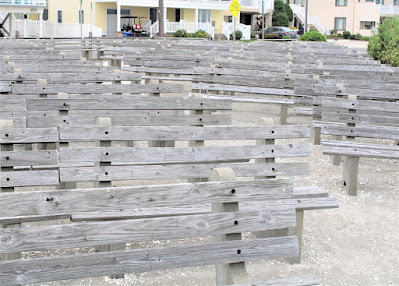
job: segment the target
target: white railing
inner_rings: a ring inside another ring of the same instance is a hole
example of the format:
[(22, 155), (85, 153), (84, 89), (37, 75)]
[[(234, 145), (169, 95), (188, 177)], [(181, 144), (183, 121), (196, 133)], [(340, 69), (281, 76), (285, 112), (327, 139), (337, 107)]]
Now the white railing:
[(151, 25), (150, 32), (150, 36), (151, 38), (159, 32), (159, 23), (157, 20), (155, 23)]
[(0, 0), (0, 5), (9, 5), (28, 6), (41, 6), (45, 7), (47, 5), (46, 0)]
[(214, 31), (214, 27), (209, 23), (198, 23), (188, 22), (188, 23), (183, 20), (179, 21), (181, 22), (166, 22), (165, 32), (168, 33), (173, 33), (177, 31), (178, 30), (183, 29), (187, 31), (189, 33), (193, 33), (199, 30), (203, 30), (214, 39), (215, 32)]
[[(251, 34), (251, 26), (247, 25), (240, 24), (236, 24), (236, 30), (237, 30), (241, 31), (243, 35), (241, 39), (242, 40), (250, 40)], [(232, 23), (228, 23), (224, 22), (223, 25), (223, 33), (225, 37), (229, 40), (230, 40), (230, 35), (233, 33), (234, 29), (234, 24)]]
[[(43, 28), (42, 37), (49, 38), (81, 38), (81, 25), (77, 23), (51, 23), (43, 20)], [(102, 37), (102, 29), (95, 26), (91, 26), (90, 24), (82, 24), (82, 33), (83, 37), (88, 37), (91, 30), (93, 33), (93, 37)], [(28, 21), (27, 26), (28, 31), (27, 36), (30, 37), (39, 37), (40, 26), (39, 21)], [(20, 36), (25, 34), (25, 29), (24, 20), (14, 20), (13, 23), (12, 35), (15, 35), (15, 31), (19, 31)]]
[[(312, 16), (308, 14), (308, 26), (312, 25), (320, 32), (327, 35), (330, 33), (328, 27), (321, 22), (318, 17)], [(304, 25), (305, 23), (305, 10), (302, 6), (294, 4), (290, 4), (290, 6), (293, 12), (299, 19)]]
[(380, 11), (380, 14), (383, 16), (399, 16), (399, 6), (389, 5), (384, 5), (378, 4), (380, 5), (377, 5)]
[(144, 30), (147, 34), (150, 33), (152, 24), (150, 19), (144, 26), (143, 24), (143, 28)]

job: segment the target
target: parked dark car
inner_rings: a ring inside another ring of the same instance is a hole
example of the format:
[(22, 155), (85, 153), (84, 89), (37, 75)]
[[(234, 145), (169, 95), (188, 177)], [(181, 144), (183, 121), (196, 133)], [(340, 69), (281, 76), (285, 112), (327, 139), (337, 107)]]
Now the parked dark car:
[[(293, 30), (287, 27), (272, 26), (274, 27), (265, 28), (265, 35), (270, 34), (276, 34), (280, 37), (278, 38), (284, 38), (282, 37), (287, 36), (291, 38), (291, 39), (295, 39), (298, 37), (297, 32), (296, 30)], [(260, 37), (262, 36), (262, 32), (261, 31), (259, 35)]]

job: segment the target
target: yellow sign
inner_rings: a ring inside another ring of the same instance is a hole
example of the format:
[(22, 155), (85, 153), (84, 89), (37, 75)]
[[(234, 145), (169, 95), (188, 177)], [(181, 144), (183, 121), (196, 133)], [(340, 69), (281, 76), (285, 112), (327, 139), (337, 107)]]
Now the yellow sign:
[(238, 0), (233, 0), (230, 5), (229, 8), (229, 9), (231, 12), (234, 18), (235, 18), (240, 11), (242, 7), (241, 6)]

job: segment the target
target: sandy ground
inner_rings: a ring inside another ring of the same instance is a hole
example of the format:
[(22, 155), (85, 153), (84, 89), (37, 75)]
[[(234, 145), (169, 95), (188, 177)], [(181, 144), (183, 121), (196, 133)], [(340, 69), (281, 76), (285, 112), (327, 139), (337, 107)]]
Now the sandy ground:
[[(338, 199), (340, 204), (339, 209), (305, 211), (302, 264), (291, 265), (284, 261), (264, 261), (248, 263), (247, 269), (252, 281), (275, 278), (296, 276), (308, 274), (318, 278), (325, 285), (399, 285), (399, 174), (399, 162), (394, 160), (361, 159), (359, 170), (359, 194), (355, 197), (348, 197), (342, 185), (342, 166), (333, 166), (330, 156), (323, 155), (320, 146), (312, 146), (312, 156), (306, 159), (311, 165), (311, 176), (295, 177), (296, 186), (316, 185), (329, 191), (330, 196)], [(107, 277), (100, 277), (47, 283), (35, 285), (164, 285), (214, 285), (214, 266), (206, 266), (126, 275), (125, 279), (112, 280)], [(279, 110), (275, 105), (235, 104), (233, 116), (235, 125), (256, 124), (261, 117), (272, 116), (277, 120)], [(296, 124), (310, 124), (309, 118), (294, 116), (291, 109), (289, 123)], [(311, 138), (303, 140), (311, 143)]]
[(334, 44), (344, 46), (349, 48), (360, 49), (367, 49), (368, 43), (368, 41), (351, 40), (339, 39), (328, 39), (327, 41)]

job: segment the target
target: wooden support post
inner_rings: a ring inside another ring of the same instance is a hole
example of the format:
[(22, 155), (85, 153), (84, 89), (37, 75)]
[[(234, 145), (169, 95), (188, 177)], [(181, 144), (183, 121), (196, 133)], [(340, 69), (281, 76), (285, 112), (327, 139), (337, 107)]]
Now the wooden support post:
[(290, 264), (294, 264), (301, 263), (302, 246), (303, 238), (303, 227), (304, 215), (304, 211), (302, 210), (297, 210), (296, 213), (296, 227), (294, 228), (289, 228), (287, 235), (297, 235), (298, 239), (299, 250), (299, 254), (298, 257), (287, 258)]
[(287, 104), (283, 104), (281, 105), (280, 118), (280, 125), (285, 125), (287, 124), (288, 110), (288, 106)]
[[(242, 283), (246, 281), (248, 277), (245, 266), (245, 262), (238, 262), (240, 263), (220, 264), (216, 264), (216, 285), (226, 285), (231, 284)], [(211, 172), (210, 181), (235, 181), (236, 179), (234, 172), (231, 168), (216, 168)], [(238, 201), (233, 203), (216, 203), (212, 204), (212, 212), (218, 213), (223, 212), (235, 212), (239, 211)], [(215, 241), (224, 241), (241, 240), (241, 233), (232, 233), (230, 234), (222, 235), (215, 237)], [(232, 221), (232, 224), (239, 224), (239, 221)], [(240, 250), (237, 250), (237, 255), (240, 255)], [(235, 192), (240, 190), (234, 190)]]
[[(341, 156), (337, 155), (333, 155), (332, 158), (333, 156), (333, 165), (338, 166), (340, 165), (341, 161)], [(342, 140), (342, 136), (332, 136), (332, 139), (335, 140)]]
[[(0, 256), (0, 260), (2, 261), (9, 260), (13, 260), (20, 259), (21, 257), (21, 252), (16, 252), (14, 253), (9, 253), (1, 254)], [(13, 121), (11, 120), (0, 120), (0, 128), (13, 128)], [(15, 145), (11, 144), (0, 144), (0, 150), (3, 151), (13, 151)], [(14, 187), (0, 187), (0, 192), (14, 192)], [(18, 224), (11, 224), (9, 225), (0, 225), (0, 228), (10, 228), (19, 227), (22, 225)], [(12, 167), (1, 167), (1, 172), (7, 173), (8, 172), (12, 172), (14, 168)]]
[[(124, 243), (118, 243), (120, 244), (106, 245), (98, 246), (96, 251), (103, 252), (110, 251), (125, 250), (126, 248), (126, 244)], [(112, 126), (111, 118), (107, 117), (98, 117), (97, 120), (96, 125), (107, 126)], [(96, 182), (95, 183), (95, 187), (99, 188), (110, 187), (112, 186), (111, 181), (98, 181)], [(108, 141), (100, 141), (96, 142), (96, 146), (99, 147), (111, 147), (111, 141), (106, 140)], [(100, 161), (95, 164), (95, 166), (99, 167), (106, 166), (110, 166), (112, 162), (104, 162)], [(124, 278), (124, 274), (120, 274), (122, 275), (114, 275), (108, 276), (111, 278), (115, 279)]]
[[(189, 141), (189, 146), (192, 147), (204, 147), (205, 143), (204, 140), (191, 140), (193, 141)], [(188, 182), (205, 182), (209, 180), (206, 178), (196, 178), (194, 179), (189, 179)], [(205, 114), (205, 111), (203, 110), (194, 110), (190, 111), (190, 114), (201, 114), (201, 115)], [(194, 94), (196, 95), (191, 95), (191, 98), (194, 99), (203, 99), (203, 95), (199, 94)], [(197, 126), (205, 126), (200, 124), (198, 125), (194, 125)], [(208, 113), (210, 113), (209, 111)]]
[(343, 170), (346, 187), (349, 195), (352, 196), (356, 196), (357, 194), (357, 187), (358, 173), (359, 157), (346, 156), (345, 158), (344, 165), (344, 170)]

